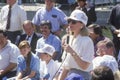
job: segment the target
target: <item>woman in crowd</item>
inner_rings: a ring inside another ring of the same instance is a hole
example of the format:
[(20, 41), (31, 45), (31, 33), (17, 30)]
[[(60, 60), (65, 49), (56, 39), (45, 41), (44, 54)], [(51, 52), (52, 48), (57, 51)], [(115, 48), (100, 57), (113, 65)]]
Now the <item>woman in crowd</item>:
[(25, 40), (21, 42), (20, 41), (19, 48), (21, 52), (21, 54), (18, 58), (18, 62), (17, 73), (16, 79), (18, 80), (22, 80), (20, 79), (25, 80), (29, 79), (34, 80), (39, 80), (40, 77), (38, 76), (40, 76), (39, 71), (40, 62), (39, 64), (39, 58), (32, 53), (31, 50), (30, 43), (29, 45), (28, 41), (25, 41)]
[[(90, 80), (90, 72), (92, 69), (92, 60), (94, 56), (94, 47), (93, 43), (88, 34), (88, 32), (86, 28), (87, 21), (88, 19), (86, 15), (83, 11), (79, 10), (74, 10), (71, 14), (69, 18), (68, 16), (68, 20), (67, 18), (69, 24), (68, 28), (69, 28), (71, 34), (69, 34), (69, 37), (67, 36), (66, 35), (62, 41), (62, 45), (64, 50), (62, 58), (64, 63), (62, 67), (63, 67), (63, 70), (59, 77), (60, 80), (64, 80), (65, 77), (70, 75), (72, 73), (76, 73), (82, 75), (85, 79), (86, 80)], [(67, 42), (68, 44), (65, 43)]]

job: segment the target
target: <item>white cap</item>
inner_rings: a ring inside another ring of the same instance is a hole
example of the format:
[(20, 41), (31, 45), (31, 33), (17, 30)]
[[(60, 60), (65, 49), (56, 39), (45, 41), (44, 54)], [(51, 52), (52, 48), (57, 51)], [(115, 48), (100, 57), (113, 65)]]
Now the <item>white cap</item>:
[(68, 19), (77, 20), (75, 21), (80, 21), (84, 24), (87, 25), (88, 18), (84, 12), (80, 10), (75, 10), (71, 13), (70, 17), (66, 18)]
[(53, 55), (55, 51), (55, 48), (52, 46), (48, 44), (44, 44), (43, 48), (37, 49), (36, 48), (36, 52), (42, 53), (46, 53), (50, 55), (50, 56), (54, 56)]
[(111, 68), (111, 69), (113, 72), (114, 74), (118, 69), (118, 64), (116, 60), (113, 56), (108, 55), (104, 55), (101, 60), (100, 66), (101, 65), (106, 66), (110, 68)]

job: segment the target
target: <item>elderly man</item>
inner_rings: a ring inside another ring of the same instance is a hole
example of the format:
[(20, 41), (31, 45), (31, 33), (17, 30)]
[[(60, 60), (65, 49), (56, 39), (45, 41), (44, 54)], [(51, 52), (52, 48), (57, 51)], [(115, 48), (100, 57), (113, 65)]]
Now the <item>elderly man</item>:
[(40, 25), (42, 20), (47, 20), (51, 21), (52, 25), (52, 32), (57, 35), (60, 36), (61, 32), (61, 26), (64, 27), (62, 26), (67, 26), (67, 20), (65, 20), (66, 15), (60, 10), (54, 7), (55, 0), (45, 0), (45, 5), (47, 6), (40, 9), (36, 12), (36, 14), (33, 19), (32, 21), (34, 25), (35, 24), (37, 26), (39, 26)]
[(18, 3), (17, 0), (7, 0), (7, 5), (5, 6), (1, 9), (0, 22), (2, 25), (1, 27), (3, 27), (1, 28), (7, 31), (8, 39), (10, 39), (12, 43), (14, 43), (16, 39), (17, 35), (21, 34), (23, 22), (27, 19), (26, 13), (19, 5), (18, 7)]
[(17, 58), (20, 53), (20, 52), (17, 46), (12, 43), (8, 40), (7, 41), (7, 36), (6, 32), (5, 32), (2, 30), (0, 30), (0, 80), (1, 80), (5, 77), (9, 78), (12, 77), (16, 75), (16, 69), (15, 69), (17, 65)]
[(19, 45), (20, 42), (24, 40), (27, 40), (29, 43), (31, 47), (32, 52), (35, 53), (35, 52), (37, 41), (40, 37), (40, 35), (39, 35), (35, 32), (35, 28), (32, 23), (31, 21), (27, 20), (25, 22), (24, 20), (23, 28), (25, 32), (25, 34), (23, 34), (17, 37), (15, 44)]

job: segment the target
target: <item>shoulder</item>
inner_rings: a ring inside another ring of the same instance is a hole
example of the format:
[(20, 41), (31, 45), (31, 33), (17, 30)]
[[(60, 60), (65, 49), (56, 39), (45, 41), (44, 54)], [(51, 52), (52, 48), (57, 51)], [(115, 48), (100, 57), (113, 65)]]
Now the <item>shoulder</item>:
[(10, 46), (12, 50), (16, 49), (14, 50), (19, 50), (17, 46), (14, 44), (10, 42), (8, 42), (8, 46)]
[(8, 5), (6, 5), (2, 7), (1, 10), (5, 10), (8, 9)]
[(35, 59), (39, 60), (39, 59), (37, 55), (33, 53), (30, 54), (32, 54), (32, 58)]
[(37, 9), (36, 13), (41, 13), (46, 10), (43, 6), (42, 8)]
[(23, 62), (25, 60), (23, 56), (24, 55), (19, 55), (17, 58), (18, 62)]
[(57, 13), (60, 14), (64, 14), (64, 12), (60, 9), (56, 7), (53, 7), (52, 11)]
[(58, 40), (59, 42), (60, 38), (59, 37), (53, 34), (52, 33), (51, 38), (54, 40)]
[(88, 36), (81, 36), (82, 41), (87, 42), (92, 42), (91, 38)]

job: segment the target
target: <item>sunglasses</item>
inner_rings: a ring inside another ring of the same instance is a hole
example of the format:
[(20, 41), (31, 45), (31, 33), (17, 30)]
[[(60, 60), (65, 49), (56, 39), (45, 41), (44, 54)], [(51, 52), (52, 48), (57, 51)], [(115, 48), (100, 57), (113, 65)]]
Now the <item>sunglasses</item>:
[(82, 23), (82, 22), (74, 20), (68, 20), (68, 24), (73, 23), (71, 24), (76, 24), (78, 22)]

